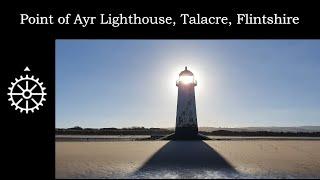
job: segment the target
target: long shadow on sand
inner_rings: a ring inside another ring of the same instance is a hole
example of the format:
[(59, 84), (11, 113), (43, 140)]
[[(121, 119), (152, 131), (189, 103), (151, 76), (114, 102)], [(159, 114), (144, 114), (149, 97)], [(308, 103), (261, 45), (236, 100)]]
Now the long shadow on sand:
[(170, 174), (179, 178), (192, 178), (202, 173), (207, 172), (222, 172), (230, 174), (235, 174), (237, 173), (235, 169), (217, 152), (203, 141), (171, 141), (166, 144), (151, 157), (135, 174), (136, 176), (142, 175), (146, 173), (150, 175), (155, 174), (161, 174), (172, 173)]

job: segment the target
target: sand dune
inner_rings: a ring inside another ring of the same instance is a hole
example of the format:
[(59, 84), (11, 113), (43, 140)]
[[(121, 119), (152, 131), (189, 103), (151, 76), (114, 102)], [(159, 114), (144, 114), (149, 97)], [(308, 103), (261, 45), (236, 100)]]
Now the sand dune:
[(252, 140), (250, 141), (132, 141), (110, 142), (56, 142), (56, 178), (296, 178), (300, 177), (305, 178), (320, 178), (320, 141), (294, 140), (284, 140), (280, 141), (272, 140)]

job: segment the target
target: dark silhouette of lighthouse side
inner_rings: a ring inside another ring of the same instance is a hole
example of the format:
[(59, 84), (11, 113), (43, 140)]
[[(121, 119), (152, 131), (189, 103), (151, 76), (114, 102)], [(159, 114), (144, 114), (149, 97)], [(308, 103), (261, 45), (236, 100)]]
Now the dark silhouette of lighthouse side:
[(198, 133), (197, 115), (196, 111), (195, 92), (195, 86), (197, 86), (197, 82), (194, 78), (194, 74), (185, 67), (185, 70), (179, 74), (179, 78), (176, 82), (176, 86), (178, 87), (178, 98), (177, 103), (176, 122), (175, 133), (165, 137), (165, 139), (180, 140), (195, 140), (210, 139)]

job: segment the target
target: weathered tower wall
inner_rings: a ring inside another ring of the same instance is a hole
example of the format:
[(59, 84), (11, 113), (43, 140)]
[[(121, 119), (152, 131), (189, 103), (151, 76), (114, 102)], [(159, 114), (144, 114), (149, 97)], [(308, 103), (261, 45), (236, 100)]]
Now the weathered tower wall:
[(195, 83), (185, 84), (179, 82), (178, 84), (177, 82), (178, 90), (177, 113), (176, 114), (176, 124), (175, 133), (178, 135), (187, 136), (191, 135), (192, 136), (198, 134), (198, 127), (197, 122), (196, 107), (195, 96), (195, 92), (194, 88), (196, 84)]

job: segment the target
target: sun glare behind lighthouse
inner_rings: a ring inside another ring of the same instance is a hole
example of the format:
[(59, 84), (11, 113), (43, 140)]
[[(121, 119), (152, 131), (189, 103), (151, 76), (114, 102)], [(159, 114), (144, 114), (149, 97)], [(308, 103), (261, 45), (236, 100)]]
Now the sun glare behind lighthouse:
[(184, 84), (189, 84), (193, 82), (193, 76), (180, 76), (179, 81), (183, 83)]

